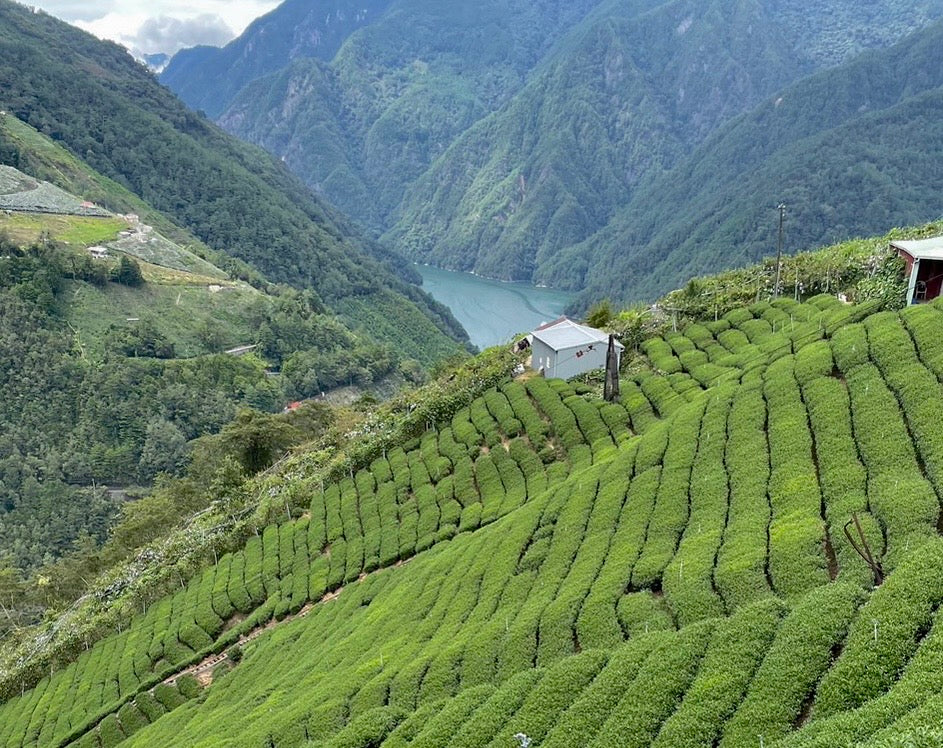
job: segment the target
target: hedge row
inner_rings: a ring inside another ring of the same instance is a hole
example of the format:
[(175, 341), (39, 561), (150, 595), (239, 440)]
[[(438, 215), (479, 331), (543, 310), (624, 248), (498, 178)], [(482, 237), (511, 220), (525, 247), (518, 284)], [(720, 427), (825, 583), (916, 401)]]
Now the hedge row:
[(772, 644), (762, 651), (763, 659), (746, 696), (724, 728), (720, 748), (732, 748), (759, 743), (761, 737), (767, 744), (789, 734), (800, 716), (803, 706), (812, 694), (816, 685), (830, 663), (830, 654), (843, 639), (863, 597), (859, 586), (849, 583), (838, 583), (821, 587), (807, 594), (785, 618)]
[[(883, 548), (884, 540), (880, 527), (869, 511), (867, 492), (867, 473), (859, 458), (859, 449), (852, 430), (851, 403), (847, 387), (836, 378), (821, 376), (808, 379), (802, 386), (816, 445), (820, 481), (830, 541), (835, 554), (840, 578), (867, 583), (872, 575), (864, 561), (849, 543), (842, 529), (856, 513), (871, 548), (879, 552)], [(819, 356), (817, 344), (802, 351), (797, 357), (797, 368), (806, 351), (813, 351), (810, 356)]]
[(728, 474), (730, 497), (728, 517), (714, 572), (714, 581), (727, 609), (731, 611), (771, 593), (766, 574), (767, 548), (767, 534), (771, 513), (767, 491), (770, 468), (766, 431), (766, 407), (760, 383), (743, 384), (735, 393), (727, 423), (727, 436), (724, 458)]
[(622, 641), (626, 634), (616, 615), (617, 606), (631, 579), (633, 568), (644, 543), (649, 518), (653, 509), (661, 471), (658, 466), (647, 470), (631, 479), (614, 533), (611, 537), (602, 566), (590, 589), (577, 620), (578, 639), (584, 647), (611, 647)]
[(724, 455), (727, 438), (727, 420), (733, 393), (731, 388), (727, 387), (713, 392), (708, 402), (701, 424), (696, 455), (691, 469), (689, 493), (690, 499), (689, 513), (676, 553), (666, 568), (662, 584), (666, 598), (681, 627), (702, 619), (724, 615), (724, 604), (714, 588), (713, 580), (715, 561), (724, 531), (728, 508), (728, 482), (724, 462)]
[(872, 357), (903, 409), (909, 433), (920, 457), (921, 464), (938, 497), (943, 495), (943, 434), (940, 427), (943, 422), (943, 388), (937, 378), (919, 360), (911, 337), (896, 314), (882, 313), (871, 316), (865, 323)]
[(769, 599), (742, 608), (734, 615), (718, 624), (695, 677), (677, 710), (665, 722), (652, 746), (656, 748), (698, 748), (716, 745), (725, 723), (740, 703), (757, 667), (775, 635), (783, 612), (783, 605), (779, 600)]
[(653, 337), (643, 342), (641, 349), (649, 359), (653, 369), (660, 374), (670, 374), (682, 371), (683, 368), (681, 360), (676, 356), (671, 345), (666, 340), (657, 337)]
[(901, 318), (911, 336), (918, 351), (921, 360), (939, 380), (943, 382), (943, 338), (940, 334), (940, 327), (943, 322), (943, 315), (938, 304), (931, 305), (917, 305), (908, 307), (900, 313)]
[(768, 406), (768, 432), (771, 465), (769, 492), (772, 515), (769, 531), (769, 571), (775, 590), (787, 596), (800, 594), (829, 580), (823, 546), (825, 528), (821, 513), (821, 496), (813, 454), (813, 441), (809, 430), (808, 415), (793, 372), (793, 357), (783, 357), (770, 364), (765, 376), (764, 393)]
[(639, 434), (643, 433), (659, 421), (648, 399), (637, 384), (633, 381), (625, 381), (620, 384), (620, 399), (629, 414), (631, 421), (631, 427), (634, 432)]
[[(662, 573), (674, 554), (681, 534), (687, 522), (689, 506), (689, 488), (691, 469), (698, 445), (698, 437), (706, 404), (703, 399), (686, 406), (671, 423), (655, 504), (648, 527), (645, 545), (632, 571), (632, 583), (635, 588), (650, 587), (661, 582)], [(644, 445), (644, 439), (638, 453), (641, 459)]]
[(634, 678), (622, 688), (622, 697), (589, 746), (596, 748), (617, 745), (627, 748), (642, 748), (652, 743), (663, 721), (674, 712), (695, 676), (713, 630), (713, 622), (703, 622), (691, 626), (672, 636), (657, 642)]
[(853, 370), (847, 380), (852, 407), (852, 416), (858, 447), (868, 473), (868, 497), (871, 510), (884, 528), (887, 552), (884, 562), (889, 572), (902, 556), (936, 535), (935, 526), (939, 511), (939, 502), (929, 482), (921, 475), (912, 444), (896, 399), (888, 388), (876, 367), (867, 363)]
[(552, 728), (542, 744), (545, 748), (570, 748), (574, 746), (588, 744), (596, 735), (623, 697), (626, 686), (633, 681), (651, 649), (664, 639), (666, 634), (652, 634), (648, 636), (640, 636), (615, 649), (598, 675), (573, 702)]
[(816, 696), (814, 715), (819, 718), (857, 707), (887, 691), (895, 682), (903, 667), (916, 649), (921, 635), (929, 629), (933, 612), (943, 601), (943, 576), (938, 572), (943, 565), (943, 540), (936, 539), (913, 551), (873, 594), (851, 626), (845, 646), (839, 659), (822, 680)]

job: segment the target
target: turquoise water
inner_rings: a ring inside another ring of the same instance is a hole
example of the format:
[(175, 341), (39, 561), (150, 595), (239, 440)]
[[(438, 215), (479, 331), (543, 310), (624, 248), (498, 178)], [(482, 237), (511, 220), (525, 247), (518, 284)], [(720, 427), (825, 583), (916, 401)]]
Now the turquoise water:
[(472, 342), (481, 349), (509, 341), (515, 334), (529, 331), (544, 322), (550, 321), (560, 316), (573, 294), (552, 289), (540, 288), (523, 283), (508, 283), (486, 279), (467, 273), (444, 270), (428, 266), (416, 265), (423, 278), (423, 288), (438, 301), (448, 306), (468, 332)]

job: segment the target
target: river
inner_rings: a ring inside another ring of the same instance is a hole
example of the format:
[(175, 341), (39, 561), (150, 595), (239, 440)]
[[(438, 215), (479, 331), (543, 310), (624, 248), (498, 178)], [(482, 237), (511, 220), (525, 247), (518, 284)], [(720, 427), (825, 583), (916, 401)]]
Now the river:
[(483, 348), (506, 342), (517, 333), (526, 332), (541, 324), (561, 316), (564, 308), (574, 295), (568, 292), (532, 286), (525, 283), (509, 283), (487, 279), (468, 273), (444, 270), (430, 266), (416, 265), (423, 278), (423, 288), (437, 300), (450, 308), (454, 315), (468, 332), (472, 343)]

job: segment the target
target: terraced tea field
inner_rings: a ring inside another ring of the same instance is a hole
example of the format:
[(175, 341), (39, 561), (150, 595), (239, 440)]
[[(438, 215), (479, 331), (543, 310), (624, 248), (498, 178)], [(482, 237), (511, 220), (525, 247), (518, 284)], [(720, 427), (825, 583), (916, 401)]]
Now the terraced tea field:
[[(120, 631), (90, 645), (77, 660), (41, 678), (0, 707), (0, 746), (513, 746), (521, 732), (536, 746), (738, 746), (936, 745), (905, 740), (938, 736), (943, 669), (943, 544), (939, 527), (943, 473), (943, 307), (932, 305), (889, 314), (818, 297), (807, 303), (761, 303), (644, 343), (647, 364), (623, 385), (623, 405), (606, 404), (584, 388), (543, 378), (504, 382), (430, 429), (330, 483), (295, 471), (288, 492), (299, 510), (249, 536), (244, 547), (199, 572)], [(224, 661), (205, 690), (189, 677), (168, 686), (163, 680), (242, 640), (241, 656)], [(854, 514), (882, 575), (864, 562), (844, 533)]]

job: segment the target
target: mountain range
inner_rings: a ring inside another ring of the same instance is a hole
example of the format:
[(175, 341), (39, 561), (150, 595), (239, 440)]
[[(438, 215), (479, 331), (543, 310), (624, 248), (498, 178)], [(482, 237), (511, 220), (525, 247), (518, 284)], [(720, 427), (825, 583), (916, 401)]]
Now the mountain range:
[[(620, 301), (653, 297), (682, 283), (691, 274), (756, 259), (775, 248), (776, 204), (789, 204), (788, 250), (939, 216), (939, 202), (932, 197), (932, 178), (918, 169), (891, 168), (908, 160), (907, 152), (934, 151), (936, 138), (919, 125), (894, 143), (893, 128), (928, 104), (921, 97), (936, 86), (935, 21), (943, 15), (943, 2), (845, 1), (813, 8), (794, 0), (752, 0), (733, 3), (642, 0), (567, 3), (493, 0), (474, 6), (402, 0), (371, 5), (362, 14), (348, 15), (334, 3), (284, 3), (223, 49), (179, 52), (160, 78), (192, 106), (204, 109), (230, 131), (273, 152), (317, 191), (410, 259), (510, 280), (527, 280), (582, 292), (580, 307), (605, 294)], [(819, 172), (840, 173), (858, 171), (855, 180), (822, 180)], [(787, 168), (805, 154), (817, 169)]]

